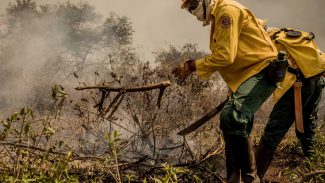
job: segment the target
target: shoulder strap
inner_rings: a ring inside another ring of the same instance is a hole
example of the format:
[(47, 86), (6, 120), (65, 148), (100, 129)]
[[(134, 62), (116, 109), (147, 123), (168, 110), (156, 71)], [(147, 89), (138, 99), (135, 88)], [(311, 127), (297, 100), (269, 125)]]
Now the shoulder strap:
[[(292, 39), (296, 38), (300, 38), (303, 34), (304, 31), (300, 31), (294, 30), (291, 28), (281, 28), (281, 29), (277, 31), (271, 36), (270, 35), (271, 40), (276, 40), (278, 38), (278, 34), (282, 32), (284, 32), (287, 38), (292, 38)], [(309, 32), (308, 36), (303, 37), (302, 39), (310, 41), (311, 40), (315, 39), (315, 34), (313, 32)], [(306, 35), (306, 32), (305, 33)]]

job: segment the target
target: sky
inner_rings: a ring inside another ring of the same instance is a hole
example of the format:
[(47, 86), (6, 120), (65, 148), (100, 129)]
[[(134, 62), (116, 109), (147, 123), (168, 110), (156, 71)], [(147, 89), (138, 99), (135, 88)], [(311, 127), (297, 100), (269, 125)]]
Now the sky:
[[(202, 27), (202, 23), (196, 20), (196, 18), (184, 10), (180, 9), (181, 0), (86, 0), (90, 4), (96, 7), (99, 13), (101, 13), (104, 17), (109, 15), (112, 11), (121, 16), (127, 16), (131, 21), (135, 30), (134, 37), (134, 44), (147, 52), (152, 52), (162, 48), (167, 48), (170, 44), (180, 46), (186, 43), (197, 43), (200, 49), (208, 51), (209, 47), (209, 27)], [(316, 40), (321, 50), (325, 50), (325, 21), (321, 19), (325, 16), (325, 0), (261, 0), (237, 0), (251, 10), (255, 16), (268, 19), (269, 25), (280, 27), (291, 27), (296, 29), (315, 32), (316, 36)], [(9, 2), (15, 2), (15, 0), (0, 0), (0, 14), (5, 14), (5, 9)], [(39, 4), (62, 2), (67, 0), (33, 0)], [(70, 0), (70, 2), (79, 2), (79, 0)]]

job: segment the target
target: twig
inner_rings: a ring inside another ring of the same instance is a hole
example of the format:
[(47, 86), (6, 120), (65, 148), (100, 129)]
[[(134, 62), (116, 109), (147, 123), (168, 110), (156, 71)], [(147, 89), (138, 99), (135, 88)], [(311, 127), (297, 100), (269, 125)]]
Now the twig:
[[(136, 133), (129, 130), (125, 127), (124, 127), (121, 125), (115, 122), (114, 121), (102, 116), (100, 116), (100, 117), (109, 121), (119, 127), (133, 134)], [(97, 113), (85, 108), (79, 107), (79, 109), (86, 111), (93, 114), (97, 115)]]
[(148, 156), (144, 156), (142, 157), (138, 160), (137, 161), (126, 164), (127, 165), (129, 166), (123, 167), (122, 166), (121, 170), (126, 170), (130, 168), (132, 164), (136, 165), (140, 165), (140, 164), (148, 159)]
[(189, 145), (184, 135), (183, 138), (183, 139), (185, 147), (187, 147), (188, 151), (189, 152), (192, 159), (194, 159), (194, 157), (195, 159), (194, 154)]
[(45, 132), (46, 126), (47, 126), (49, 122), (49, 118), (47, 116), (44, 120), (45, 125), (44, 123), (41, 134), (40, 133), (39, 138), (37, 142), (33, 144), (36, 146), (38, 146), (40, 142), (40, 141), (43, 136)]
[[(106, 118), (107, 119), (111, 119), (112, 117), (117, 110), (124, 98), (124, 95), (120, 95), (122, 96), (118, 98), (120, 99), (118, 100), (116, 105), (115, 105), (113, 109), (110, 113)], [(113, 120), (109, 120), (111, 121)]]
[(207, 168), (205, 167), (198, 166), (197, 168), (201, 169), (209, 173), (215, 177), (222, 183), (226, 183), (221, 177), (221, 176), (214, 172), (213, 172)]
[(319, 170), (315, 171), (305, 175), (300, 181), (300, 183), (306, 182), (307, 181), (311, 179), (312, 177), (323, 174), (325, 175), (325, 170)]
[(98, 107), (98, 108), (101, 113), (103, 109), (103, 105), (105, 100), (108, 96), (108, 92), (104, 90), (101, 90), (101, 95), (102, 95), (100, 100), (94, 107), (94, 108)]
[[(85, 156), (83, 157), (77, 157), (72, 159), (71, 161), (77, 161), (90, 160), (105, 161), (106, 161), (106, 159), (101, 157), (91, 156)], [(134, 164), (137, 162), (126, 162), (128, 163), (123, 163), (115, 164), (108, 166), (104, 167), (107, 168), (114, 168), (118, 167), (125, 166), (132, 164)]]
[(13, 146), (23, 148), (32, 149), (44, 152), (46, 152), (54, 154), (62, 155), (66, 155), (66, 153), (57, 152), (50, 149), (48, 150), (37, 147), (25, 145), (24, 144), (20, 144), (12, 142), (0, 142), (0, 145), (7, 146)]
[(208, 159), (213, 156), (215, 156), (221, 153), (224, 148), (224, 142), (221, 138), (221, 143), (220, 147), (211, 153), (209, 153), (205, 156), (204, 157), (204, 158), (199, 161), (200, 162), (196, 164), (198, 164), (202, 163)]
[(162, 151), (165, 150), (172, 150), (183, 147), (184, 145), (185, 144), (182, 144), (172, 147), (161, 148), (157, 148), (157, 149)]
[(120, 91), (115, 97), (108, 107), (105, 112), (105, 115), (108, 111), (109, 113), (109, 111), (118, 100), (125, 92), (124, 91)]
[(154, 89), (167, 87), (171, 85), (171, 82), (168, 80), (157, 84), (155, 84), (139, 87), (133, 87), (129, 88), (123, 87), (119, 87), (101, 86), (95, 86), (77, 87), (74, 89), (79, 90), (96, 89), (102, 89), (107, 91), (118, 92), (123, 91), (127, 92), (131, 92), (146, 91)]
[[(188, 143), (184, 135), (183, 140), (183, 147), (181, 155), (179, 158), (180, 161), (180, 159), (183, 155), (184, 151), (184, 148), (186, 148), (190, 154), (193, 161), (194, 157), (194, 155), (191, 149), (188, 144)], [(175, 124), (179, 131), (180, 127), (180, 125), (176, 122), (179, 121), (172, 117), (172, 116), (169, 112), (168, 110), (167, 113), (172, 119), (175, 123)]]
[(105, 159), (100, 157), (92, 156), (84, 156), (82, 157), (81, 155), (80, 157), (76, 157), (71, 160), (71, 161), (86, 160), (88, 159), (91, 160), (105, 161)]
[(12, 160), (14, 161), (14, 157), (13, 156), (4, 144), (3, 146), (4, 148), (9, 155)]
[(161, 100), (164, 92), (166, 88), (167, 87), (161, 87), (159, 93), (157, 103), (159, 109), (161, 106)]

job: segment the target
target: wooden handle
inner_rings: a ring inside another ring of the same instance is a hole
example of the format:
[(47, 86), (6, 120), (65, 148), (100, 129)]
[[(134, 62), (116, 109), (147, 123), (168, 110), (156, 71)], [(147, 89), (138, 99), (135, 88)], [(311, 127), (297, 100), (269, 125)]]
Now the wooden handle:
[(295, 123), (296, 131), (297, 129), (300, 133), (304, 133), (303, 116), (302, 109), (302, 105), (301, 92), (302, 82), (295, 82), (294, 85), (294, 96), (295, 114)]

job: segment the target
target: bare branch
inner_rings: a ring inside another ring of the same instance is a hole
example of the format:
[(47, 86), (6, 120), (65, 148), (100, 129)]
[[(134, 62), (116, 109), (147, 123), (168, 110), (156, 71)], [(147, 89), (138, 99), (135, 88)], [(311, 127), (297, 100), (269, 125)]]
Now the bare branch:
[[(98, 116), (101, 117), (103, 119), (105, 119), (119, 127), (133, 134), (136, 133), (129, 130), (125, 127), (124, 127), (121, 125), (108, 118), (102, 117), (104, 116)], [(79, 107), (80, 109), (96, 115), (98, 114), (94, 112), (85, 108)]]
[(101, 86), (95, 86), (77, 87), (74, 89), (79, 90), (96, 89), (100, 89), (113, 92), (119, 92), (123, 91), (128, 92), (133, 92), (146, 91), (156, 89), (163, 88), (167, 87), (171, 85), (171, 82), (169, 80), (159, 83), (150, 85), (139, 87), (133, 87), (129, 88), (123, 87), (119, 87)]
[(57, 152), (52, 150), (53, 149), (44, 149), (37, 147), (27, 145), (23, 144), (21, 144), (13, 142), (0, 142), (0, 145), (7, 146), (11, 146), (23, 148), (31, 149), (43, 152), (46, 152), (54, 154), (62, 155), (66, 155), (66, 153)]
[(300, 183), (306, 182), (307, 181), (311, 179), (312, 177), (323, 174), (324, 176), (325, 174), (325, 170), (318, 170), (316, 171), (315, 171), (305, 175), (300, 181)]

